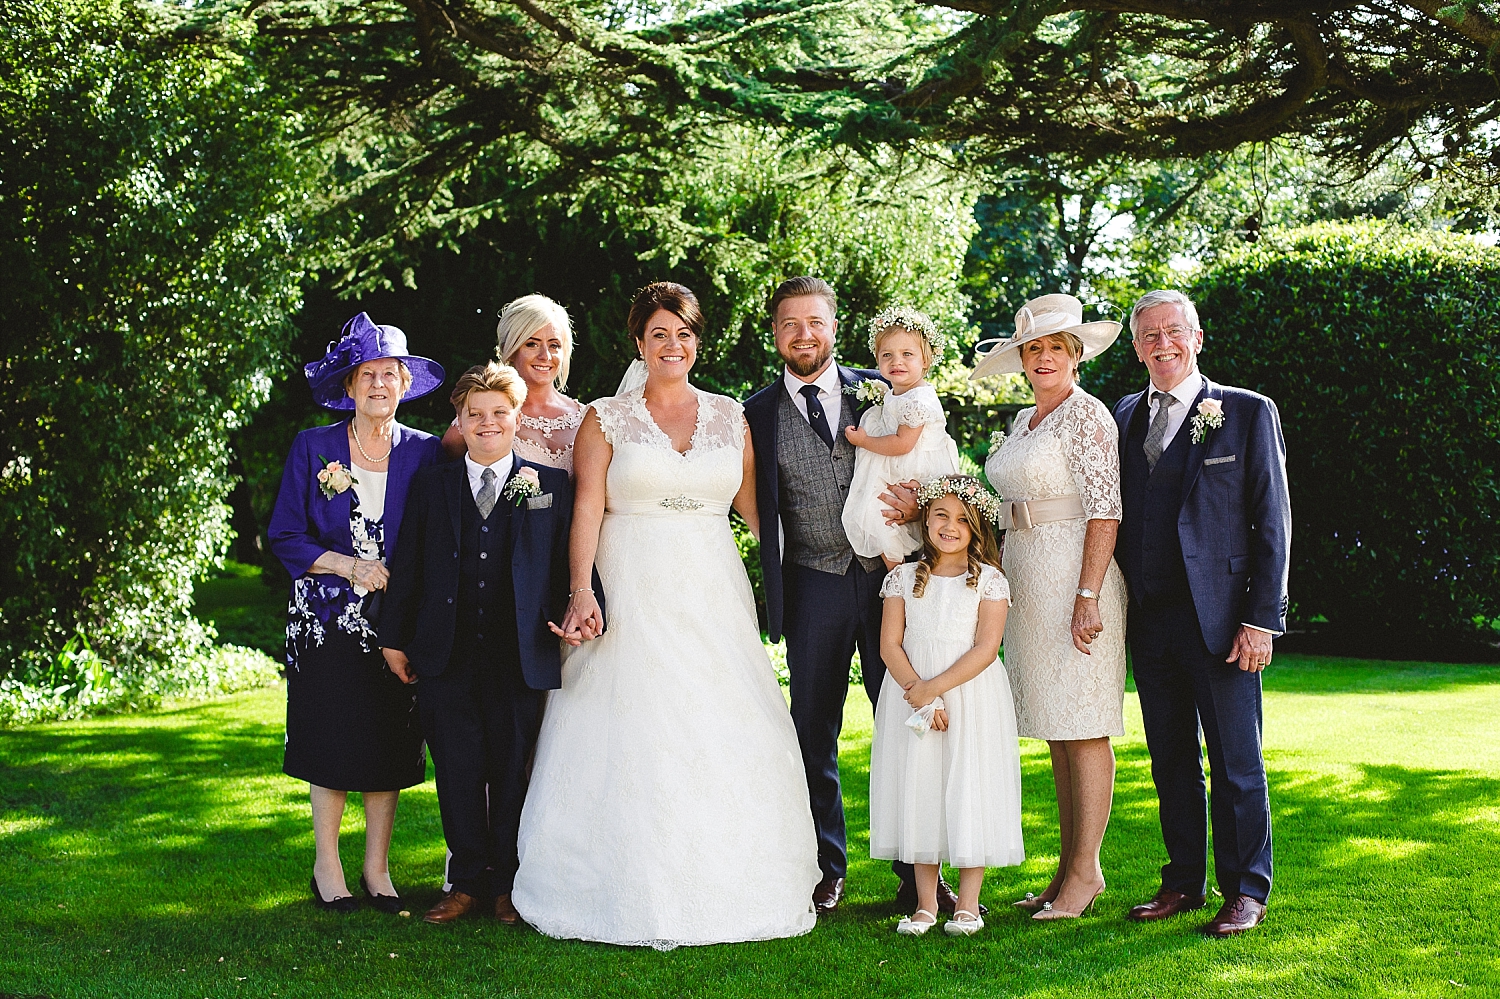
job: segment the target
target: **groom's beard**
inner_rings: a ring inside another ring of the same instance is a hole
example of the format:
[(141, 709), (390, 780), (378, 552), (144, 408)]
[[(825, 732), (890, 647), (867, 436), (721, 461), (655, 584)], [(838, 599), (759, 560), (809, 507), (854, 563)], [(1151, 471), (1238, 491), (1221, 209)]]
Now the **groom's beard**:
[(828, 346), (819, 351), (811, 361), (806, 361), (782, 355), (786, 367), (796, 375), (800, 377), (810, 377), (820, 373), (831, 357), (832, 347)]

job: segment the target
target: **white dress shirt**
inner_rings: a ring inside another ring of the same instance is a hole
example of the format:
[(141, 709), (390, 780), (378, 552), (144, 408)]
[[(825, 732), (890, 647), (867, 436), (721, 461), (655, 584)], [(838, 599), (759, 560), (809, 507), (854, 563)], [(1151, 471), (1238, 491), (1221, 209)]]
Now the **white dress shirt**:
[[(1163, 450), (1169, 446), (1188, 417), (1194, 401), (1203, 387), (1204, 379), (1200, 372), (1195, 371), (1169, 392), (1172, 399), (1168, 413), (1168, 424), (1162, 444)], [(1152, 397), (1158, 389), (1152, 384), (1148, 394), (1150, 405), (1148, 416), (1148, 428), (1155, 415), (1160, 403)], [(1242, 621), (1244, 627), (1276, 636), (1281, 633)]]
[[(1195, 371), (1169, 392), (1173, 400), (1168, 411), (1167, 428), (1162, 443), (1163, 452), (1169, 446), (1189, 415), (1189, 411), (1203, 386), (1204, 380), (1200, 372)], [(1154, 420), (1160, 403), (1153, 397), (1158, 390), (1153, 383), (1148, 392), (1149, 411), (1147, 424), (1148, 428)]]
[(807, 409), (807, 399), (802, 393), (803, 386), (813, 383), (818, 389), (818, 398), (829, 421), (830, 429), (836, 436), (842, 429), (835, 425), (839, 422), (841, 386), (837, 363), (831, 360), (824, 371), (811, 383), (806, 382), (799, 378), (788, 369), (784, 371), (784, 381), (786, 389), (798, 411), (804, 419), (809, 419)]
[(515, 465), (513, 452), (507, 452), (491, 465), (482, 465), (475, 461), (466, 452), (464, 459), (471, 491), (477, 503), (478, 494), (483, 487), (482, 476), (485, 468), (493, 468), (496, 474), (495, 486), (497, 499), (511, 474)]

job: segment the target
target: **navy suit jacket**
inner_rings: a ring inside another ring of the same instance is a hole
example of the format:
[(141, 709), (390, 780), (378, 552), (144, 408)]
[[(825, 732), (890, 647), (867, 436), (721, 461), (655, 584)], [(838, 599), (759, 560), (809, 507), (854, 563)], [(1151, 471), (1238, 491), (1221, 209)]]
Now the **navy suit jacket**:
[[(439, 676), (450, 664), (455, 640), (459, 579), (462, 503), (470, 488), (465, 461), (460, 460), (425, 468), (413, 481), (407, 501), (406, 525), (390, 563), (390, 580), (379, 630), (380, 646), (404, 651), (418, 676)], [(539, 691), (561, 687), (560, 639), (548, 628), (548, 620), (560, 622), (568, 600), (568, 541), (574, 493), (567, 472), (529, 462), (513, 454), (514, 468), (530, 467), (538, 473), (542, 497), (551, 496), (550, 504), (542, 507), (523, 499), (512, 512), (513, 556), (511, 566), (522, 672), (528, 686)], [(498, 503), (513, 503), (502, 495)]]
[[(325, 465), (320, 457), (339, 462), (358, 478), (358, 469), (352, 469), (346, 419), (332, 425), (301, 431), (295, 438), (286, 463), (277, 498), (268, 525), (268, 539), (272, 551), (294, 579), (303, 576), (325, 550), (354, 557), (349, 518), (355, 493), (352, 488), (329, 499), (321, 495), (316, 476)], [(383, 534), (387, 559), (398, 543), (410, 483), (419, 470), (435, 463), (441, 457), (438, 437), (397, 424), (393, 427), (383, 519)]]
[[(784, 591), (781, 551), (777, 432), (779, 399), (784, 390), (784, 376), (778, 376), (775, 381), (759, 390), (743, 403), (745, 416), (750, 428), (756, 463), (757, 489), (757, 505), (760, 521), (760, 556), (767, 607), (769, 637), (772, 642), (781, 640), (784, 617)], [(866, 369), (854, 369), (838, 365), (841, 390), (869, 379), (880, 379), (878, 372)], [(856, 423), (870, 404), (855, 405)], [(835, 435), (843, 432), (843, 427), (831, 426)]]
[[(1216, 655), (1226, 656), (1242, 623), (1279, 633), (1285, 631), (1292, 522), (1285, 463), (1285, 444), (1276, 406), (1269, 398), (1244, 389), (1218, 385), (1206, 379), (1178, 433), (1189, 434), (1198, 403), (1207, 397), (1222, 400), (1224, 423), (1198, 444), (1189, 444), (1178, 527), (1186, 571), (1205, 646)], [(1113, 409), (1124, 451), (1133, 422), (1148, 419), (1147, 389), (1121, 399)], [(1138, 578), (1132, 552), (1120, 548), (1115, 555), (1127, 579)], [(1124, 471), (1121, 492), (1145, 488), (1145, 482)]]

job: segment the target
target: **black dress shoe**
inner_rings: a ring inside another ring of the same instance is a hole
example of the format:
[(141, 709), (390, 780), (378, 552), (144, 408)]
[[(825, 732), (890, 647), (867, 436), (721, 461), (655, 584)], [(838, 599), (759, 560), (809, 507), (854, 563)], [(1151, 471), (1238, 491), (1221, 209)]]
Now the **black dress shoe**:
[(352, 896), (342, 896), (326, 901), (321, 895), (314, 876), (310, 881), (310, 887), (315, 903), (321, 908), (345, 914), (351, 913), (357, 910), (359, 906), (358, 900)]
[(405, 908), (401, 899), (398, 895), (383, 895), (372, 892), (363, 874), (361, 874), (360, 885), (371, 905), (380, 912), (393, 915), (399, 914)]
[[(953, 889), (945, 880), (940, 878), (937, 887), (937, 903), (940, 911), (951, 915), (957, 910), (958, 897)], [(914, 880), (902, 880), (897, 895), (897, 907), (903, 911), (914, 911), (918, 904), (918, 895)], [(979, 915), (983, 916), (988, 914), (988, 907), (980, 903)]]
[(825, 877), (814, 889), (812, 900), (816, 911), (819, 915), (834, 912), (844, 896), (845, 879), (841, 877)]

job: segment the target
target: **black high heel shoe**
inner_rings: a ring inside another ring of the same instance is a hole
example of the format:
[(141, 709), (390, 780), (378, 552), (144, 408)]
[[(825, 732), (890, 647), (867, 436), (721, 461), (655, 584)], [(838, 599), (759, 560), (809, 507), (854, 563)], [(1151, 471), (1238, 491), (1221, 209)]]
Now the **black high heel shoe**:
[(310, 888), (315, 902), (320, 908), (334, 911), (344, 914), (352, 913), (358, 909), (359, 905), (358, 900), (352, 896), (342, 896), (326, 901), (321, 895), (315, 877), (310, 879)]
[(402, 899), (397, 895), (384, 895), (374, 893), (370, 888), (362, 872), (360, 879), (360, 885), (371, 905), (380, 912), (393, 915), (399, 914), (403, 908)]

